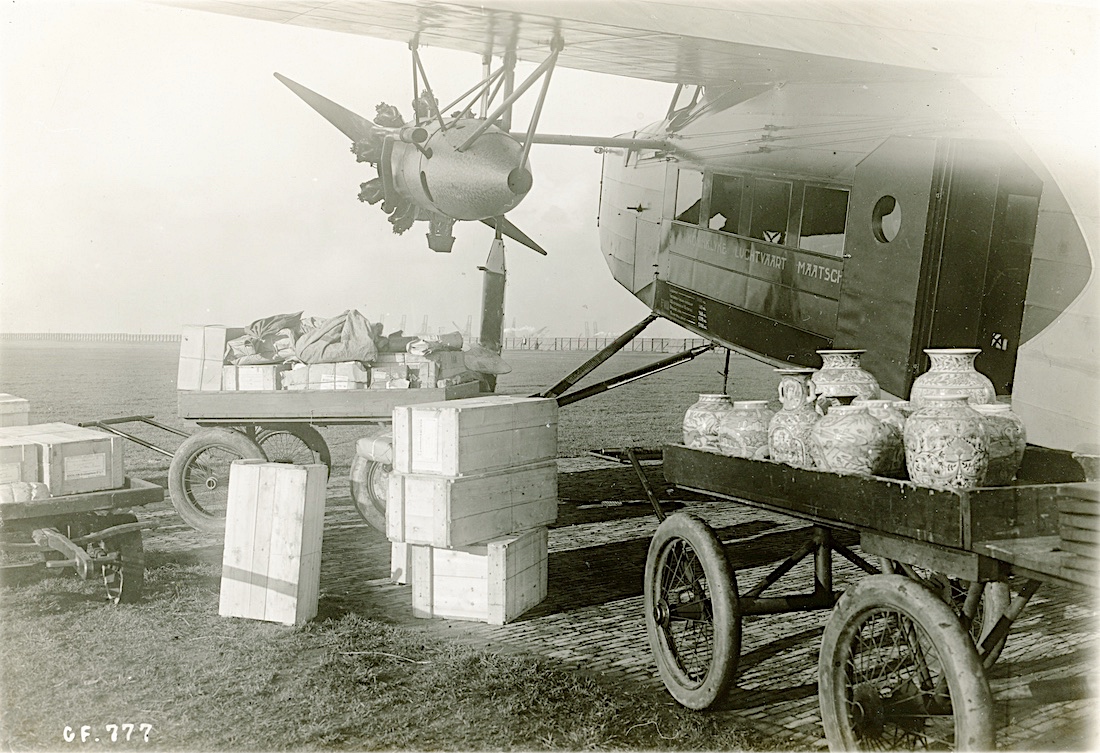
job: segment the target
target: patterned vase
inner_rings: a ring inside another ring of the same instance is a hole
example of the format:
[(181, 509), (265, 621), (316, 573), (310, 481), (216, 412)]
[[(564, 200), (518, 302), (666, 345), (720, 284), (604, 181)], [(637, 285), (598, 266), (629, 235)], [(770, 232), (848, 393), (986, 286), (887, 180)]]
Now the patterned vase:
[(729, 397), (724, 394), (700, 394), (699, 400), (686, 410), (682, 426), (683, 442), (688, 448), (718, 450), (718, 431), (721, 418), (734, 408)]
[(981, 350), (977, 348), (949, 348), (945, 349), (924, 349), (931, 362), (930, 370), (915, 379), (911, 388), (910, 401), (919, 408), (932, 399), (961, 394), (968, 396), (970, 404), (988, 404), (996, 401), (996, 392), (993, 383), (975, 368), (974, 361)]
[(905, 466), (903, 442), (903, 435), (906, 418), (901, 411), (897, 409), (897, 401), (883, 399), (862, 400), (852, 404), (864, 405), (870, 414), (889, 427), (894, 435), (891, 444), (895, 451), (887, 463), (887, 468), (882, 475), (894, 476), (900, 474)]
[(1011, 483), (1022, 461), (1027, 442), (1025, 428), (1021, 419), (1011, 410), (1011, 406), (1005, 403), (995, 402), (970, 406), (981, 415), (987, 438), (989, 458), (986, 474), (982, 486), (1003, 486)]
[(820, 350), (816, 352), (822, 357), (823, 366), (815, 372), (811, 380), (813, 390), (819, 396), (819, 403), (826, 403), (822, 407), (827, 409), (828, 405), (838, 404), (836, 398), (844, 397), (870, 399), (878, 398), (880, 393), (879, 386), (874, 376), (860, 367), (860, 356), (866, 351), (862, 350)]
[(782, 407), (771, 419), (768, 429), (768, 444), (771, 459), (801, 468), (813, 468), (813, 462), (809, 452), (809, 433), (820, 417), (815, 408), (809, 381), (813, 373), (813, 369), (776, 369), (781, 376), (778, 390)]
[(768, 430), (773, 414), (767, 407), (767, 400), (750, 400), (748, 401), (734, 401), (732, 410), (722, 417), (718, 431), (718, 439), (719, 451), (725, 455), (753, 459), (763, 459), (768, 457)]
[(939, 398), (930, 398), (905, 423), (904, 440), (906, 464), (911, 480), (918, 485), (960, 489), (977, 487), (983, 482), (989, 462), (988, 446), (981, 415), (970, 407), (967, 394), (958, 394)]
[(894, 428), (885, 424), (873, 416), (863, 404), (833, 405), (826, 415), (812, 428), (810, 441), (811, 453), (817, 468), (835, 472), (886, 475), (897, 452), (897, 441)]

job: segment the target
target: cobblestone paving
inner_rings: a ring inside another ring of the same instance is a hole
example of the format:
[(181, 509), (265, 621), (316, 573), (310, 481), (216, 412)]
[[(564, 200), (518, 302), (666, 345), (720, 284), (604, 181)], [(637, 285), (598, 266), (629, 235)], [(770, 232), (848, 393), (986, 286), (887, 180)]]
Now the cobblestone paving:
[[(358, 517), (347, 493), (346, 470), (337, 468), (329, 485), (322, 567), (319, 618), (354, 612), (492, 650), (522, 652), (557, 660), (583, 671), (596, 673), (630, 693), (665, 693), (648, 648), (642, 606), (643, 573), (648, 544), (658, 522), (631, 470), (608, 461), (588, 457), (559, 459), (559, 518), (549, 535), (549, 592), (547, 600), (507, 626), (448, 620), (419, 620), (411, 616), (410, 587), (389, 582), (390, 543)], [(1014, 626), (1007, 645), (989, 678), (995, 701), (999, 748), (1022, 750), (1093, 750), (1100, 691), (1095, 656), (1098, 611), (1074, 590), (1044, 584)], [(723, 710), (712, 712), (753, 727), (761, 735), (761, 744), (801, 750), (825, 748), (817, 701), (817, 660), (820, 635), (829, 613), (820, 611), (746, 618), (737, 686)], [(742, 592), (756, 582), (806, 538), (804, 521), (669, 489), (655, 464), (646, 464), (651, 485), (664, 496), (673, 495), (663, 508), (689, 510), (711, 523), (726, 544)], [(189, 556), (220, 561), (220, 541), (181, 526), (168, 503), (145, 509), (142, 518), (165, 526), (147, 534), (146, 549), (189, 552)], [(812, 582), (812, 558), (807, 558), (768, 592), (806, 592)], [(834, 555), (834, 588), (852, 584), (861, 571)]]

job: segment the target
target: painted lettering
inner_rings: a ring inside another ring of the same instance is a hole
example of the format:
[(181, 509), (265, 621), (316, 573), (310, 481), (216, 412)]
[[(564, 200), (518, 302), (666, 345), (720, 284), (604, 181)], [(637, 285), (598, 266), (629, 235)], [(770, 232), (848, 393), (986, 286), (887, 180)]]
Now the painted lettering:
[(841, 279), (841, 270), (804, 261), (797, 262), (797, 270), (798, 274), (816, 279), (820, 279), (831, 283), (838, 284)]

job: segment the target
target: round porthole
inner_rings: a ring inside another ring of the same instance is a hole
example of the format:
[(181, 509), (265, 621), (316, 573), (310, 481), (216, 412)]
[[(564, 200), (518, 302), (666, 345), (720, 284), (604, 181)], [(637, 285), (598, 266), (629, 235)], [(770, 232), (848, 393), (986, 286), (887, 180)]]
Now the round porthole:
[(901, 221), (901, 207), (894, 197), (887, 195), (880, 198), (876, 203), (873, 209), (872, 220), (872, 229), (877, 240), (882, 243), (888, 243), (895, 239), (900, 229)]

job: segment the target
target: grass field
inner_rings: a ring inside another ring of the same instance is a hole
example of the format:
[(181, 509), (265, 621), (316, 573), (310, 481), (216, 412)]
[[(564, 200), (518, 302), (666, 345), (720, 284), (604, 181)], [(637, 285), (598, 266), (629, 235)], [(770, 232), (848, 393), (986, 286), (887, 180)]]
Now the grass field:
[[(662, 693), (627, 693), (596, 675), (567, 670), (542, 658), (476, 649), (344, 610), (295, 628), (218, 617), (219, 545), (160, 548), (163, 536), (150, 536), (146, 545), (146, 594), (139, 604), (105, 607), (97, 582), (37, 575), (0, 586), (0, 692), (0, 746), (9, 750), (56, 749), (91, 746), (167, 750), (383, 749), (435, 750), (652, 749), (757, 749), (771, 747), (725, 720), (686, 711)], [(195, 428), (175, 418), (176, 347), (170, 344), (10, 343), (0, 343), (0, 390), (30, 399), (33, 422), (76, 421), (146, 413), (185, 429)], [(699, 393), (721, 390), (723, 357), (709, 353), (695, 361), (563, 409), (560, 420), (561, 455), (578, 455), (588, 448), (631, 445), (652, 446), (678, 438), (681, 415)], [(570, 372), (590, 353), (506, 352), (515, 370), (500, 380), (500, 392), (530, 395)], [(767, 368), (735, 357), (730, 392), (745, 398), (771, 397), (774, 378)], [(322, 429), (335, 457), (331, 491), (344, 482), (358, 428)], [(169, 459), (127, 443), (128, 474), (164, 483)], [(620, 354), (583, 383), (591, 383), (661, 357), (653, 354)], [(171, 447), (178, 440), (152, 434)], [(80, 742), (84, 725), (90, 740)]]

